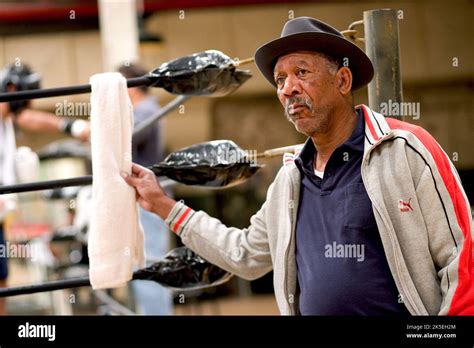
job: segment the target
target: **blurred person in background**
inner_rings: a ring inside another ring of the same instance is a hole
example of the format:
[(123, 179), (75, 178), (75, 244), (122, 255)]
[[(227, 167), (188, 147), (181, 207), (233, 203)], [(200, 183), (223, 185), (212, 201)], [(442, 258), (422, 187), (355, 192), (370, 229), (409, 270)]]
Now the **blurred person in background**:
[[(138, 313), (148, 315), (173, 315), (173, 300), (171, 292), (155, 282), (137, 280), (131, 284)], [(151, 213), (140, 207), (140, 219), (145, 233), (145, 248), (148, 265), (163, 258), (169, 249), (170, 238), (163, 220), (155, 214)], [(159, 122), (137, 136), (134, 136), (132, 142), (132, 155), (133, 161), (147, 167), (162, 161), (164, 153), (164, 141)], [(159, 111), (160, 107), (155, 96), (149, 95), (149, 89), (146, 85), (127, 89), (134, 111), (134, 123), (135, 127)], [(144, 76), (148, 73), (144, 68), (136, 64), (121, 66), (118, 70), (126, 79)]]
[[(83, 141), (89, 140), (90, 131), (89, 121), (61, 118), (51, 113), (32, 109), (30, 101), (20, 100), (0, 103), (0, 185), (12, 185), (16, 183), (16, 171), (15, 158), (16, 150), (15, 127), (28, 131), (58, 133), (65, 133)], [(0, 73), (0, 93), (5, 93), (17, 91), (22, 91), (40, 88), (41, 76), (35, 73), (26, 65), (8, 64)], [(13, 193), (9, 195), (0, 195), (0, 243), (6, 251), (4, 233), (4, 220), (9, 211), (15, 210), (16, 202), (16, 197)], [(7, 255), (0, 255), (0, 287), (6, 287), (8, 274)], [(5, 298), (0, 298), (0, 315), (6, 315)]]

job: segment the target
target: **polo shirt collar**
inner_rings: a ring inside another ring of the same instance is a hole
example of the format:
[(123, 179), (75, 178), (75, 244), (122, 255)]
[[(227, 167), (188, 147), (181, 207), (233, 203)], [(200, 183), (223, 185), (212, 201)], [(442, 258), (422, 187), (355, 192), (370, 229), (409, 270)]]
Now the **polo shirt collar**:
[[(357, 122), (355, 127), (350, 137), (342, 144), (337, 147), (339, 148), (346, 146), (357, 151), (364, 152), (365, 123), (362, 110), (359, 108), (356, 109), (357, 115)], [(313, 167), (312, 165), (316, 151), (312, 138), (308, 137), (299, 155), (295, 159), (295, 163), (297, 167), (301, 170), (311, 172), (309, 169)]]

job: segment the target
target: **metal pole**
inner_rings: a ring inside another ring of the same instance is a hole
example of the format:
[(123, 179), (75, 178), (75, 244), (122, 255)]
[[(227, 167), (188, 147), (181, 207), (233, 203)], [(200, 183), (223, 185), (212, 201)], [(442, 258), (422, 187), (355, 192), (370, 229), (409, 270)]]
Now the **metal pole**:
[(182, 95), (177, 97), (170, 102), (158, 111), (152, 116), (142, 122), (134, 129), (133, 136), (138, 138), (141, 134), (143, 132), (150, 128), (152, 125), (165, 116), (171, 111), (178, 107), (186, 101), (192, 97), (190, 96)]
[(139, 61), (139, 37), (137, 17), (138, 17), (136, 0), (98, 0), (99, 16), (99, 24), (102, 47), (103, 67), (106, 71), (115, 71), (118, 66)]
[[(398, 105), (398, 110), (403, 98), (400, 65), (399, 33), (398, 24), (398, 11), (394, 9), (378, 9), (376, 10), (364, 11), (364, 25), (366, 48), (366, 52), (373, 63), (375, 72), (374, 77), (368, 86), (369, 107), (375, 111), (380, 112), (382, 108), (391, 110), (393, 105)], [(400, 116), (398, 115), (390, 114), (384, 116)]]

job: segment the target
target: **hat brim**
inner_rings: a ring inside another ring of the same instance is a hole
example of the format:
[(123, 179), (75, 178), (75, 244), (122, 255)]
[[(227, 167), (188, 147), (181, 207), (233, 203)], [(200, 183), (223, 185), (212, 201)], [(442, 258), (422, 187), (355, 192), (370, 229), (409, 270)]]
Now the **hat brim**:
[(320, 32), (303, 32), (290, 35), (273, 40), (258, 48), (255, 54), (255, 61), (257, 66), (266, 79), (275, 87), (277, 87), (274, 78), (274, 67), (278, 59), (282, 56), (289, 53), (297, 51), (313, 51), (323, 53), (335, 58), (339, 59), (342, 63), (347, 62), (353, 76), (352, 90), (355, 90), (369, 83), (373, 77), (374, 71), (372, 63), (365, 53), (359, 47), (347, 40), (336, 35)]

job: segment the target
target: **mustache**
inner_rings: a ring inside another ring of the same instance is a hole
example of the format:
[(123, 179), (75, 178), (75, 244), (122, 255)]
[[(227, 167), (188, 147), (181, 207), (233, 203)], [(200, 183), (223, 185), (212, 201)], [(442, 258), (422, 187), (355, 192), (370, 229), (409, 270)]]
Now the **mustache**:
[(285, 104), (285, 112), (287, 116), (289, 116), (293, 115), (293, 109), (292, 104), (296, 104), (301, 105), (308, 107), (309, 110), (312, 111), (314, 110), (313, 104), (311, 100), (307, 98), (305, 98), (293, 96), (289, 98)]

